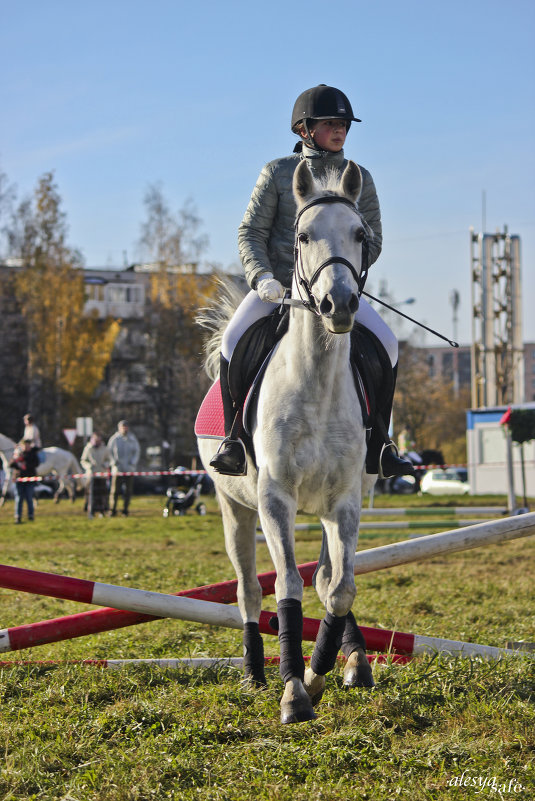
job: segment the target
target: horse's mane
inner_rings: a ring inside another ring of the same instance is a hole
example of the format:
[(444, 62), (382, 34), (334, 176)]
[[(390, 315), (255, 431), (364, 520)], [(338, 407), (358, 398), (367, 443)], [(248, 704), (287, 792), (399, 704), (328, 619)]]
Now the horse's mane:
[(216, 286), (216, 295), (207, 300), (207, 305), (199, 309), (194, 320), (206, 331), (203, 348), (204, 356), (203, 366), (210, 380), (215, 381), (219, 374), (221, 343), (224, 331), (237, 308), (245, 296), (246, 292), (230, 279), (225, 280), (221, 276), (214, 279)]

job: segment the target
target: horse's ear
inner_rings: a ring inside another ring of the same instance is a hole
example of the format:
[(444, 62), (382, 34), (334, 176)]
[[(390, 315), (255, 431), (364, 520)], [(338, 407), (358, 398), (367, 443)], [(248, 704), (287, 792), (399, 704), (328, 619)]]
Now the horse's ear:
[(302, 160), (297, 167), (294, 173), (293, 180), (293, 190), (294, 196), (298, 204), (302, 204), (313, 194), (314, 188), (314, 180), (311, 172), (305, 160)]
[(342, 176), (341, 187), (345, 196), (355, 203), (360, 195), (362, 187), (362, 174), (357, 164), (350, 160), (347, 165)]

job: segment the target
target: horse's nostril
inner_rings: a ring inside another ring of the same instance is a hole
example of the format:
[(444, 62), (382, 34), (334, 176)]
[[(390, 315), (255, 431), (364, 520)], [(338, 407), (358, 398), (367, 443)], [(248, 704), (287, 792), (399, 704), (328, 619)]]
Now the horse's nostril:
[(356, 313), (359, 307), (359, 298), (356, 294), (352, 294), (349, 304), (349, 309), (352, 314)]
[(319, 309), (320, 313), (324, 315), (330, 314), (333, 308), (333, 304), (330, 295), (326, 295), (322, 300), (320, 304)]

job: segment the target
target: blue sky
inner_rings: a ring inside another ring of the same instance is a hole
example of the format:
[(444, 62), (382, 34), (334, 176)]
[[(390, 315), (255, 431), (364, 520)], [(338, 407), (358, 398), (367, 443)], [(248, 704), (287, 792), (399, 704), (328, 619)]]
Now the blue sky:
[[(158, 181), (173, 211), (192, 198), (211, 244), (205, 257), (225, 268), (237, 262), (237, 229), (262, 164), (292, 151), (295, 140), (288, 127), (294, 100), (303, 89), (324, 82), (345, 90), (363, 124), (351, 127), (345, 154), (370, 169), (383, 207), (384, 249), (368, 280), (373, 291), (385, 280), (394, 299), (417, 298), (407, 312), (452, 337), (451, 290), (461, 293), (458, 335), (463, 344), (471, 340), (469, 228), (481, 231), (485, 192), (486, 232), (508, 229), (522, 238), (524, 338), (535, 342), (535, 268), (535, 168), (534, 164), (535, 4), (532, 0), (451, 0), (447, 3), (430, 0), (283, 3), (242, 1), (98, 0), (85, 4), (59, 0), (0, 1), (0, 168), (17, 187), (19, 199), (31, 193), (42, 174), (53, 169), (68, 219), (70, 244), (82, 250), (87, 266), (121, 265), (125, 250), (129, 262), (136, 260), (145, 190)], [(429, 336), (426, 344), (441, 344)]]

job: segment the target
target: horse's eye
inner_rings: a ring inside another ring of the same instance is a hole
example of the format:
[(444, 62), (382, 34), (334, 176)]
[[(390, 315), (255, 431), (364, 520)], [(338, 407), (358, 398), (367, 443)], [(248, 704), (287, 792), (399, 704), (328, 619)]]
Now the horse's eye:
[(355, 238), (357, 242), (361, 242), (363, 241), (365, 237), (365, 233), (363, 228), (360, 228), (356, 231)]
[(307, 244), (309, 241), (309, 235), (305, 233), (300, 233), (298, 236), (299, 241), (302, 243)]

